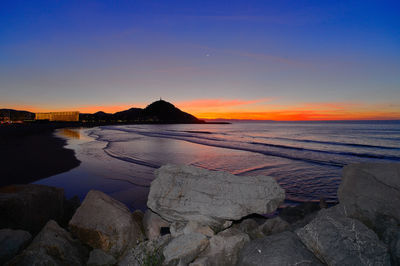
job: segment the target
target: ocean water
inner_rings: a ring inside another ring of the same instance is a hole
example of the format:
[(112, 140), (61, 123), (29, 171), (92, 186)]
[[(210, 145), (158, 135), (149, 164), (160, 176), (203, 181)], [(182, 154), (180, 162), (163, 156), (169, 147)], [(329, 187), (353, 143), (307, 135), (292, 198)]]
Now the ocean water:
[(400, 122), (371, 122), (287, 122), (215, 124), (183, 125), (139, 125), (105, 126), (88, 129), (62, 129), (56, 134), (68, 139), (68, 147), (75, 150), (77, 158), (83, 162), (80, 166), (68, 172), (38, 181), (37, 183), (57, 186), (65, 188), (67, 196), (79, 195), (82, 199), (90, 189), (99, 189), (124, 202), (132, 209), (145, 209), (149, 187), (154, 177), (153, 171), (165, 163), (188, 164), (208, 169), (225, 171), (244, 177), (254, 175), (266, 175), (274, 177), (286, 191), (286, 199), (284, 206), (297, 204), (306, 201), (318, 201), (321, 197), (331, 202), (337, 201), (337, 190), (340, 183), (342, 166), (357, 162), (400, 162)]

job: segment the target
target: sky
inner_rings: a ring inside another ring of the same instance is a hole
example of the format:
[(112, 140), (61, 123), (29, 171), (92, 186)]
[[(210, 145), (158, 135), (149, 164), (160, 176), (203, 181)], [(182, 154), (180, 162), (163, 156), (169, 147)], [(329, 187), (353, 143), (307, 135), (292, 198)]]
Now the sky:
[(37, 111), (78, 110), (82, 112), (94, 112), (102, 110), (110, 113), (134, 107), (143, 107), (161, 98), (200, 118), (281, 120), (400, 119), (400, 1), (299, 1), (251, 1), (187, 0), (183, 1), (119, 0), (92, 1), (78, 0), (25, 1), (13, 0), (0, 0), (0, 107)]

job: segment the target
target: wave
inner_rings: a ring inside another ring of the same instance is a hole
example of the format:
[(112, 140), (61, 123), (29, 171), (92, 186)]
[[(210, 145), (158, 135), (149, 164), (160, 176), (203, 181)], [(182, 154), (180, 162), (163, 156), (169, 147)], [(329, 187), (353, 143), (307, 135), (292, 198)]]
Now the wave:
[[(101, 129), (108, 129), (117, 130), (129, 133), (133, 133), (149, 137), (156, 137), (180, 140), (202, 145), (221, 148), (251, 152), (262, 154), (267, 156), (271, 156), (310, 163), (314, 164), (331, 166), (336, 167), (342, 167), (348, 163), (350, 158), (348, 157), (357, 158), (383, 160), (400, 161), (400, 156), (381, 155), (366, 153), (340, 152), (319, 150), (290, 146), (257, 142), (246, 142), (231, 140), (227, 140), (219, 138), (207, 137), (188, 133), (163, 132), (148, 131), (148, 129), (143, 130), (140, 128), (128, 128), (114, 127), (110, 128), (107, 126)], [(151, 162), (145, 162), (145, 161), (120, 154), (105, 149), (105, 152), (114, 158), (133, 163), (154, 168), (162, 166)], [(256, 146), (271, 147), (279, 150), (268, 150), (256, 148)], [(337, 155), (334, 157), (325, 156), (321, 158), (320, 154), (333, 155)], [(283, 152), (283, 150), (292, 151), (292, 152)], [(301, 152), (299, 153), (293, 152), (293, 151)]]
[[(326, 144), (328, 145), (345, 146), (351, 147), (366, 148), (382, 149), (389, 150), (400, 150), (400, 148), (398, 147), (382, 146), (365, 144), (353, 143), (342, 142), (326, 141), (313, 140), (305, 139), (295, 139), (291, 138), (275, 137), (255, 136), (249, 136), (247, 137), (257, 138), (270, 139), (283, 140), (296, 142), (307, 143)], [(389, 139), (392, 140), (399, 140), (400, 142), (400, 139)]]
[(322, 150), (311, 149), (307, 148), (297, 147), (282, 145), (265, 143), (255, 142), (250, 142), (250, 144), (260, 145), (279, 148), (296, 150), (323, 153), (339, 155), (345, 155), (358, 157), (365, 158), (384, 159), (391, 160), (399, 160), (400, 162), (400, 157), (396, 156), (379, 155), (373, 154), (363, 153), (343, 152), (330, 151)]

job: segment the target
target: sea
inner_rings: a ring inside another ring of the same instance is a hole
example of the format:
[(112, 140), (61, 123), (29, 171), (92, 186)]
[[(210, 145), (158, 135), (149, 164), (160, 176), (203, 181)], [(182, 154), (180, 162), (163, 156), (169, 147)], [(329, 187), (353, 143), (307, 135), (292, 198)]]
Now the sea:
[(104, 126), (92, 128), (71, 128), (58, 130), (55, 134), (67, 140), (66, 148), (73, 149), (77, 158), (81, 161), (81, 165), (74, 169), (36, 182), (35, 183), (55, 186), (64, 188), (67, 197), (77, 196), (83, 199), (87, 192), (92, 189), (100, 190), (123, 202), (131, 209), (145, 210), (148, 192), (151, 182), (155, 177), (154, 170), (167, 163), (190, 165), (216, 171), (226, 171), (242, 177), (260, 175), (272, 176), (286, 190), (286, 199), (281, 207), (291, 206), (308, 201), (318, 201), (322, 198), (331, 203), (337, 202), (337, 190), (341, 181), (342, 167), (350, 163), (369, 162), (400, 162), (400, 121), (336, 121), (334, 122), (272, 122), (217, 124), (128, 125)]

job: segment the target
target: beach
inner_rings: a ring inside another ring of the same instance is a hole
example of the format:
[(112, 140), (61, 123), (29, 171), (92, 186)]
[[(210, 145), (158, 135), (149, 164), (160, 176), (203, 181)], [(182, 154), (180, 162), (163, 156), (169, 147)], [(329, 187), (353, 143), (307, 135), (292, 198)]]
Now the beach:
[(24, 124), (4, 125), (0, 127), (0, 151), (1, 173), (0, 186), (12, 184), (24, 184), (29, 183), (64, 172), (79, 166), (80, 162), (74, 155), (74, 151), (64, 148), (67, 141), (54, 135), (54, 129), (67, 126), (61, 122), (51, 124)]

